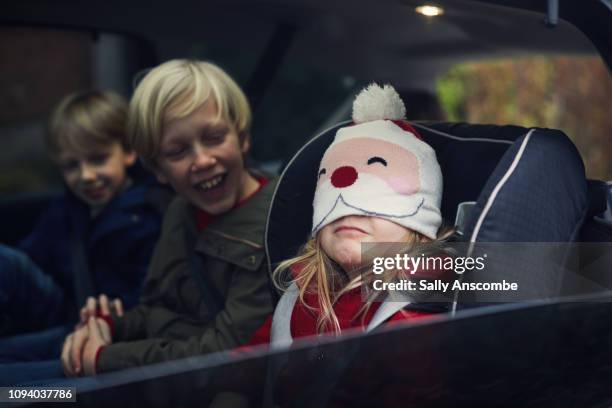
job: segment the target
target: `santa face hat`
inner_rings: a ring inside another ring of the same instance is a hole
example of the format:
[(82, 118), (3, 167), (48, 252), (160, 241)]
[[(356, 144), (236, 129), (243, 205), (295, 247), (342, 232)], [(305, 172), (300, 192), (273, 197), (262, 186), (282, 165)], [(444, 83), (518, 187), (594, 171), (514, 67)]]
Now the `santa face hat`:
[(372, 83), (356, 97), (353, 106), (353, 125), (339, 129), (334, 140), (325, 152), (319, 168), (318, 179), (313, 205), (314, 209), (312, 234), (314, 235), (325, 226), (338, 219), (350, 215), (374, 216), (387, 219), (435, 240), (441, 221), (440, 206), (442, 190), (442, 174), (434, 151), (404, 119), (405, 107), (396, 91), (389, 85), (382, 87)]

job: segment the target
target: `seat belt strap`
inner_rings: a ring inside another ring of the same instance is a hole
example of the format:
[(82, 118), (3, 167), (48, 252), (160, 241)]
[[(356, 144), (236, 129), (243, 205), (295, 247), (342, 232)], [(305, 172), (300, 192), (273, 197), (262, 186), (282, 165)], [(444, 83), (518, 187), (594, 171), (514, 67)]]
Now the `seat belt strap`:
[(299, 296), (299, 290), (295, 282), (293, 282), (281, 297), (274, 312), (271, 329), (270, 346), (271, 349), (285, 348), (290, 346), (292, 344), (293, 340), (291, 333), (291, 318), (295, 304)]

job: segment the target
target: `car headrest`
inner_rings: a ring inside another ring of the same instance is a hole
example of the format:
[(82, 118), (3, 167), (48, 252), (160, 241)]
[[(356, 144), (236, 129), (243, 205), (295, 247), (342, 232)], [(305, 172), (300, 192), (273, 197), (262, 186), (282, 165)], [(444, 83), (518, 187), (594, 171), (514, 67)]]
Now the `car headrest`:
[(576, 148), (566, 135), (556, 130), (534, 128), (523, 129), (523, 133), (506, 151), (489, 177), (477, 200), (464, 234), (464, 239), (471, 242), (572, 242), (577, 240), (579, 230), (589, 213), (589, 203), (583, 163)]
[[(467, 201), (477, 201), (476, 207), (470, 214), (468, 225), (469, 233), (473, 232), (475, 222), (482, 213), (489, 196), (511, 165), (529, 129), (516, 126), (505, 126), (418, 122), (413, 124), (425, 141), (434, 148), (441, 167), (444, 183), (441, 210), (445, 223), (453, 225), (459, 203)], [(313, 138), (297, 152), (287, 165), (282, 173), (271, 204), (266, 233), (266, 248), (272, 268), (281, 261), (293, 257), (309, 237), (312, 219), (312, 205), (317, 178), (318, 167), (323, 154), (332, 141), (338, 128), (345, 126), (345, 122), (332, 127)], [(534, 190), (539, 191), (549, 210), (553, 211), (560, 194), (570, 197), (577, 191), (582, 191), (581, 196), (571, 205), (586, 206), (586, 184), (582, 162), (573, 145), (561, 131), (538, 129), (530, 137), (529, 147), (523, 150), (520, 168), (497, 201), (494, 211), (488, 210), (488, 218), (481, 225), (480, 236), (490, 238), (489, 229), (504, 231), (512, 228), (506, 223), (513, 222), (512, 217), (504, 217), (497, 209), (517, 189), (532, 185)], [(509, 201), (514, 218), (524, 215), (526, 211), (531, 211), (530, 217), (538, 218), (543, 207), (534, 202), (528, 194), (532, 194), (531, 186), (525, 192)], [(506, 237), (499, 234), (500, 243), (518, 238), (513, 233)], [(551, 188), (547, 180), (552, 176), (557, 172), (555, 188)], [(563, 187), (563, 177), (567, 177), (568, 186)], [(540, 235), (533, 234), (534, 239), (544, 238)], [(552, 143), (546, 140), (549, 135), (553, 139)], [(563, 237), (570, 238), (565, 230)]]
[[(589, 214), (589, 203), (583, 163), (574, 145), (564, 133), (555, 130), (534, 128), (522, 130), (522, 135), (508, 148), (489, 177), (470, 214), (462, 239), (475, 245), (470, 247), (475, 251), (470, 255), (489, 256), (486, 269), (479, 271), (472, 271), (461, 278), (465, 284), (506, 280), (515, 284), (519, 291), (490, 293), (477, 291), (471, 292), (457, 291), (453, 306), (460, 309), (481, 306), (489, 301), (542, 300), (573, 294), (574, 284), (567, 285), (575, 276), (575, 253), (570, 245), (558, 244), (577, 241), (582, 227)], [(476, 243), (511, 243), (507, 244), (480, 245)]]

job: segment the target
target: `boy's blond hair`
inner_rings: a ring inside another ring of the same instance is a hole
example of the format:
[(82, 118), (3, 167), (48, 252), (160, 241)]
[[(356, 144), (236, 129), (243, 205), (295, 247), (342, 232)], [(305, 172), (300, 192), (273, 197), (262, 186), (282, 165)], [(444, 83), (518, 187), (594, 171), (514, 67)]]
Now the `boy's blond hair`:
[(88, 154), (101, 148), (105, 148), (116, 142), (120, 144), (126, 151), (130, 150), (127, 143), (126, 134), (127, 112), (128, 108), (127, 101), (119, 95), (110, 91), (97, 91), (89, 91), (77, 92), (64, 97), (52, 113), (49, 123), (46, 141), (52, 158), (56, 160), (62, 152), (71, 151), (84, 154)]
[(248, 137), (251, 121), (251, 110), (246, 97), (234, 80), (218, 66), (208, 62), (183, 59), (177, 59), (165, 62), (148, 72), (137, 87), (130, 103), (127, 133), (130, 144), (149, 167), (155, 166), (155, 161), (160, 152), (164, 125), (169, 120), (188, 116), (212, 97), (217, 107), (217, 119), (221, 118), (232, 124), (241, 138)]

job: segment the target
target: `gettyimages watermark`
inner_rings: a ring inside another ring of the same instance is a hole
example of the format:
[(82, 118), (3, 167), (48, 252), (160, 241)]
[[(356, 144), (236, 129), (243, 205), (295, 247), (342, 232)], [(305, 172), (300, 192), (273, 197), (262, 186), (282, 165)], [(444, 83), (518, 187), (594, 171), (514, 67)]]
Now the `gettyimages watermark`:
[(448, 243), (422, 244), (390, 243), (362, 244), (362, 259), (364, 266), (360, 271), (364, 284), (362, 293), (364, 297), (387, 301), (432, 302), (450, 302), (455, 300), (467, 303), (523, 302), (556, 299), (561, 297), (570, 299), (594, 293), (612, 292), (612, 243), (525, 243)]

